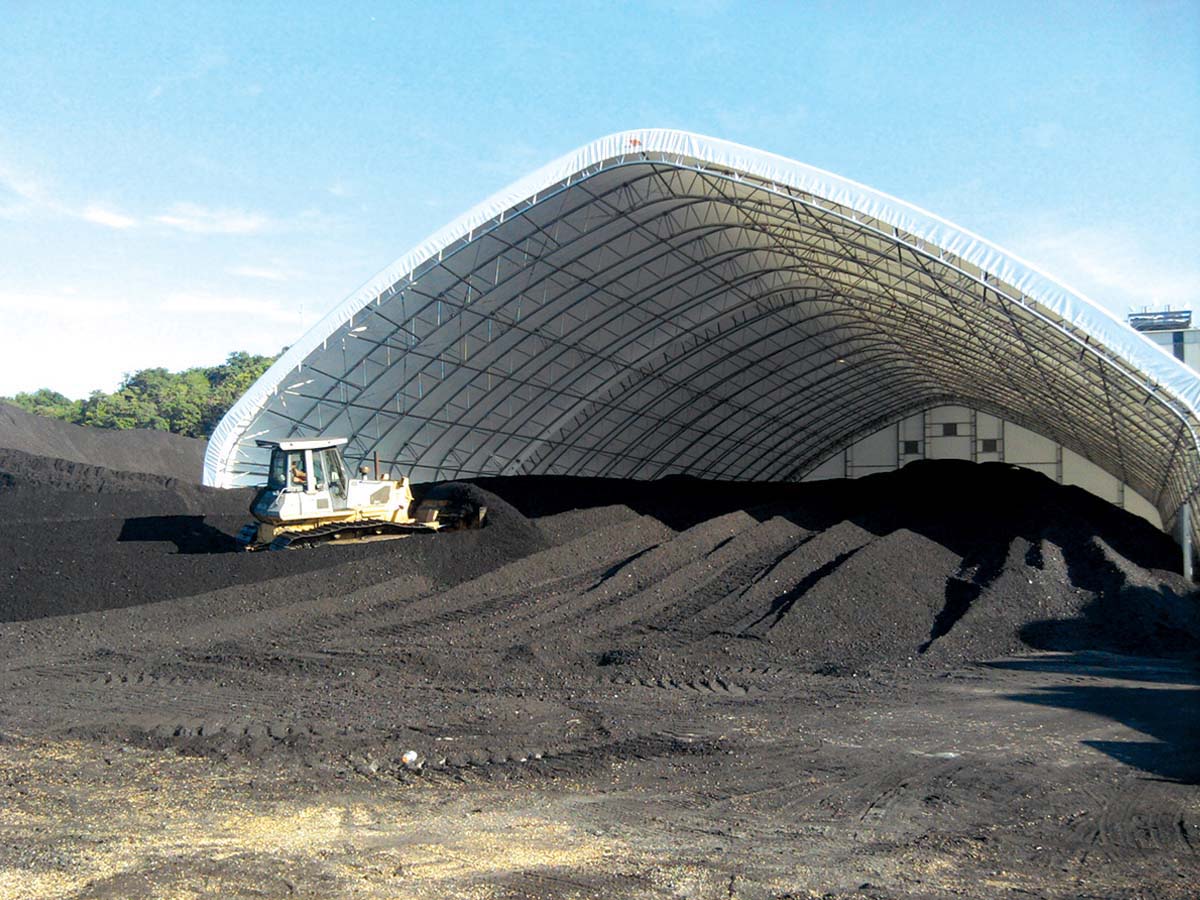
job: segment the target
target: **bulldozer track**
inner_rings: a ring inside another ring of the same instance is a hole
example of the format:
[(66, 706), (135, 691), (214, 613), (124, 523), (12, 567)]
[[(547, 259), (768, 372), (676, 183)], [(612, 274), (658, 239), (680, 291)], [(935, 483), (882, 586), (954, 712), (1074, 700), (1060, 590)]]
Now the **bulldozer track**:
[(301, 532), (280, 535), (270, 542), (269, 549), (274, 551), (300, 549), (317, 545), (330, 540), (359, 540), (371, 536), (387, 536), (399, 537), (411, 534), (430, 532), (429, 528), (417, 525), (409, 525), (379, 520), (364, 520), (349, 524), (332, 524)]

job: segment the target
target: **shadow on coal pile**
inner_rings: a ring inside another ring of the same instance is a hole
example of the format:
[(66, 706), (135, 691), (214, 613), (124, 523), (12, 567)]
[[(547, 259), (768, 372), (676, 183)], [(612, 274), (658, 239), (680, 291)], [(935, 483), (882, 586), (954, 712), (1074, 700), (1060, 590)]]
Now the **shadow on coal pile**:
[(1007, 697), (1018, 702), (1082, 711), (1112, 720), (1150, 736), (1152, 741), (1112, 741), (1088, 740), (1081, 742), (1117, 760), (1163, 779), (1184, 784), (1200, 784), (1200, 675), (1194, 667), (1183, 665), (1164, 667), (1160, 661), (1110, 657), (1105, 665), (1093, 665), (1096, 654), (1075, 654), (1065, 660), (1013, 660), (988, 664), (994, 667), (1014, 669), (1085, 672), (1102, 677), (1160, 683), (1169, 682), (1170, 686), (1148, 687), (1102, 684), (1058, 685)]
[[(762, 521), (779, 514), (808, 531), (821, 531), (847, 520), (880, 537), (905, 528), (930, 539), (965, 558), (1001, 554), (1017, 536), (1036, 544), (1051, 525), (1065, 539), (1085, 541), (1098, 534), (1121, 556), (1144, 568), (1174, 570), (1178, 565), (1178, 551), (1171, 539), (1149, 523), (1077, 487), (1060, 485), (1040, 473), (1001, 463), (976, 463), (958, 460), (918, 460), (898, 470), (859, 478), (800, 482), (736, 482), (672, 476), (653, 481), (557, 476), (486, 477), (472, 481), (508, 501), (525, 515), (535, 518), (578, 508), (589, 508), (621, 503), (678, 531), (739, 509)], [(999, 568), (995, 561), (983, 568)]]
[[(1040, 473), (1000, 463), (932, 460), (912, 462), (900, 470), (853, 479), (782, 483), (710, 481), (680, 476), (651, 481), (549, 476), (478, 479), (478, 483), (534, 518), (574, 509), (622, 505), (686, 535), (738, 512), (758, 522), (739, 539), (747, 548), (777, 532), (783, 519), (801, 531), (769, 562), (731, 574), (721, 589), (729, 600), (697, 595), (691, 607), (708, 610), (702, 622), (715, 633), (749, 634), (813, 657), (832, 652), (818, 646), (853, 632), (858, 665), (916, 659), (932, 666), (995, 658), (1030, 647), (1053, 650), (1100, 649), (1139, 655), (1194, 656), (1200, 644), (1200, 603), (1178, 574), (1179, 551), (1173, 540), (1146, 521), (1076, 487), (1059, 484)], [(694, 616), (680, 606), (681, 627), (695, 627)], [(738, 549), (732, 544), (707, 552), (713, 559)], [(887, 633), (890, 648), (876, 639)], [(843, 624), (825, 633), (835, 619)]]
[(124, 542), (174, 543), (180, 554), (205, 554), (239, 552), (243, 549), (234, 538), (204, 521), (205, 516), (175, 516), (145, 516), (125, 519), (117, 541)]
[(1070, 619), (1042, 619), (1026, 623), (1019, 632), (1022, 642), (1033, 649), (1055, 651), (1105, 650), (1116, 653), (1141, 654), (1169, 657), (1195, 657), (1200, 650), (1196, 642), (1200, 633), (1195, 599), (1181, 596), (1167, 586), (1156, 588), (1123, 585), (1114, 589), (1099, 592), (1095, 599), (1085, 605), (1078, 616)]
[(1030, 620), (1020, 630), (1021, 641), (1036, 649), (1068, 651), (1101, 650), (1133, 655), (1196, 658), (1200, 650), (1200, 611), (1195, 594), (1178, 593), (1181, 582), (1167, 583), (1154, 573), (1131, 563), (1098, 536), (1084, 541), (1079, 534), (1061, 534), (1058, 529), (1048, 529), (1047, 536), (1059, 549), (1066, 571), (1059, 576), (1094, 596), (1073, 617)]

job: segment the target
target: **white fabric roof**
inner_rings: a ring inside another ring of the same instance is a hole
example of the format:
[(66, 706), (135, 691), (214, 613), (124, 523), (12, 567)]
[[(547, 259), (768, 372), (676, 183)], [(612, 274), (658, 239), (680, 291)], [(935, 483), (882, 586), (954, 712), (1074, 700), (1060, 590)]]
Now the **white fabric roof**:
[(610, 135), (556, 160), (495, 195), (427, 239), (335, 307), (275, 364), (224, 417), (209, 443), (203, 482), (220, 486), (262, 483), (266, 460), (256, 438), (349, 436), (348, 458), (380, 458), (419, 481), (490, 474), (549, 473), (649, 478), (680, 471), (715, 478), (793, 479), (854, 439), (919, 408), (952, 401), (1005, 416), (1080, 452), (1152, 500), (1168, 522), (1183, 499), (1193, 499), (1200, 469), (1200, 378), (1093, 302), (1000, 248), (932, 214), (847, 179), (763, 151), (683, 132), (650, 128)]

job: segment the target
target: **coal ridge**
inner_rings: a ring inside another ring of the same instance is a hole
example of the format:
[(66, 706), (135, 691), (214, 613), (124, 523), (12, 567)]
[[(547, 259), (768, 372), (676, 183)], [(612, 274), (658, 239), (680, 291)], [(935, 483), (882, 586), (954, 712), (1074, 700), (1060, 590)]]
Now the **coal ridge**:
[(114, 430), (85, 427), (29, 413), (14, 405), (0, 401), (0, 449), (18, 451), (28, 455), (68, 461), (117, 471), (153, 474), (194, 484), (200, 483), (207, 442), (166, 432), (142, 429)]
[(247, 511), (253, 490), (223, 491), (196, 486), (168, 491), (129, 493), (69, 493), (52, 490), (17, 489), (0, 492), (0, 574), (0, 621), (17, 621), (122, 608), (139, 604), (166, 601), (224, 589), (234, 590), (300, 572), (312, 572), (314, 593), (347, 591), (409, 571), (424, 574), (442, 583), (457, 583), (521, 558), (547, 545), (536, 526), (499, 498), (472, 486), (464, 492), (489, 507), (486, 528), (442, 534), (417, 535), (399, 540), (273, 553), (244, 553), (230, 539), (250, 517)]
[[(227, 590), (235, 592), (298, 573), (311, 573), (314, 596), (348, 593), (410, 572), (448, 588), (525, 560), (504, 583), (503, 596), (517, 598), (553, 577), (537, 570), (537, 552), (561, 544), (654, 519), (674, 537), (627, 545), (620, 556), (596, 550), (604, 565), (575, 587), (562, 587), (524, 614), (502, 622), (503, 600), (489, 600), (487, 621), (514, 644), (544, 645), (551, 656), (594, 659), (622, 645), (642, 656), (676, 652), (699, 634), (754, 637), (804, 664), (854, 670), (867, 666), (978, 659), (1028, 648), (1123, 648), (1154, 653), (1195, 654), (1195, 600), (1191, 587), (1169, 571), (1179, 553), (1170, 538), (1138, 519), (1076, 488), (1060, 486), (1040, 474), (999, 464), (924, 462), (858, 480), (809, 483), (717, 483), (685, 478), (648, 482), (535, 476), (418, 486), (417, 491), (488, 509), (485, 529), (277, 554), (238, 554), (230, 538), (246, 520), (252, 491), (219, 491), (151, 475), (152, 481), (24, 454), (25, 471), (59, 472), (60, 482), (0, 489), (0, 585), (0, 622), (123, 608)], [(792, 531), (762, 526), (776, 518)], [(622, 629), (641, 636), (626, 645)], [(1139, 629), (1117, 627), (1132, 616)]]

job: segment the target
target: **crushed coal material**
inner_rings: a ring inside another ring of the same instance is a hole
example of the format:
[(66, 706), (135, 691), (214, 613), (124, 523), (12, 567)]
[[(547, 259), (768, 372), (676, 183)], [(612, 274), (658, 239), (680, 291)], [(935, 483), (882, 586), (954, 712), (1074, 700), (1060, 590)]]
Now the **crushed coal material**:
[[(143, 483), (138, 476), (22, 454), (11, 486), (0, 491), (1, 620), (12, 621), (113, 609), (223, 591), (244, 592), (305, 572), (315, 595), (334, 596), (414, 573), (444, 588), (465, 587), (442, 598), (448, 613), (466, 596), (456, 641), (504, 652), (517, 645), (535, 648), (538, 660), (641, 659), (734, 639), (738, 647), (802, 662), (814, 671), (831, 665), (847, 672), (893, 664), (945, 664), (1034, 648), (1195, 655), (1200, 634), (1193, 590), (1171, 571), (1179, 553), (1172, 541), (1147, 523), (1073, 487), (1063, 487), (1037, 473), (999, 464), (924, 462), (860, 480), (794, 484), (743, 484), (674, 479), (648, 483), (536, 477), (418, 486), (416, 493), (488, 510), (484, 529), (284, 553), (241, 554), (231, 538), (246, 521), (252, 491), (214, 491), (171, 479)], [(554, 547), (577, 548), (576, 574), (563, 578), (562, 561), (547, 552)], [(63, 472), (61, 484), (27, 478), (40, 464), (43, 472)]]
[[(1153, 896), (1190, 897), (1175, 870), (1195, 856), (1191, 798), (1200, 779), (1195, 710), (1200, 631), (1195, 590), (1175, 572), (1179, 549), (1152, 526), (1076, 489), (1006, 466), (931, 462), (854, 482), (727, 484), (677, 478), (654, 483), (519, 477), (417, 487), (417, 494), (489, 507), (484, 528), (291, 551), (247, 553), (233, 548), (254, 491), (215, 491), (175, 478), (10, 450), (0, 481), (0, 738), (11, 773), (1, 800), (38, 826), (8, 841), (9, 859), (23, 860), (24, 848), (79, 847), (75, 862), (97, 852), (97, 831), (77, 825), (77, 811), (92, 802), (109, 815), (122, 784), (132, 785), (130, 808), (156, 810), (167, 794), (194, 799), (189, 772), (210, 772), (223, 794), (196, 807), (200, 816), (258, 801), (278, 817), (280, 797), (339, 804), (356, 792), (371, 810), (409, 798), (401, 815), (330, 815), (339, 845), (355, 817), (372, 845), (344, 870), (358, 874), (378, 865), (382, 821), (430, 813), (459, 840), (463, 821), (503, 800), (515, 803), (525, 830), (531, 810), (636, 844), (705, 848), (734, 871), (709, 894), (778, 896), (781, 879), (825, 859), (817, 886), (830, 896), (927, 895), (935, 873), (955, 873), (934, 894), (965, 894), (999, 872), (1037, 871), (1018, 884), (1033, 889), (1058, 876), (1053, 896), (1138, 894), (1151, 870), (1164, 873)], [(540, 868), (514, 895), (578, 894), (583, 871)], [(887, 860), (912, 879), (901, 892), (853, 889)], [(643, 896), (658, 874), (627, 882), (627, 863), (595, 896)], [(130, 881), (99, 879), (86, 896), (131, 897)], [(324, 896), (338, 882), (312, 879), (299, 892)], [(228, 871), (245, 880), (245, 855), (231, 854)], [(766, 881), (742, 883), (754, 857)], [(153, 886), (163, 893), (159, 858), (151, 858)], [(845, 883), (841, 873), (856, 858), (862, 874)], [(194, 887), (196, 857), (179, 866)], [(262, 881), (262, 895), (278, 895), (282, 882)], [(118, 822), (113, 846), (128, 846)], [(326, 852), (316, 847), (298, 871)]]
[(16, 488), (0, 492), (0, 614), (0, 622), (105, 610), (176, 599), (219, 590), (243, 592), (262, 582), (302, 572), (310, 573), (313, 592), (324, 594), (347, 591), (413, 571), (445, 584), (457, 583), (525, 556), (546, 545), (536, 526), (502, 500), (472, 486), (469, 493), (488, 507), (488, 526), (479, 530), (407, 537), (399, 540), (273, 553), (246, 553), (231, 539), (250, 518), (248, 511), (254, 492), (248, 489), (229, 491), (176, 485), (174, 490), (90, 493)]
[(201, 480), (207, 442), (165, 432), (140, 429), (126, 430), (109, 430), (84, 427), (29, 413), (11, 404), (0, 401), (0, 449), (16, 451), (53, 460), (64, 460), (88, 466), (125, 472), (148, 473), (197, 485)]

